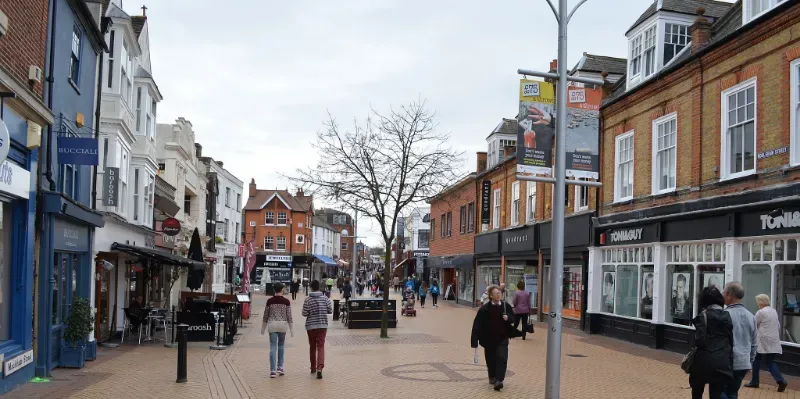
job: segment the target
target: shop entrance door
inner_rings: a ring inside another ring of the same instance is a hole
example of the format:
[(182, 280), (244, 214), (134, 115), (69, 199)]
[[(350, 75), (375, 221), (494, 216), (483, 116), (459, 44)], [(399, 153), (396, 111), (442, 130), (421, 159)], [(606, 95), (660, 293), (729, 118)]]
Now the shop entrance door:
[(113, 283), (111, 271), (107, 270), (101, 266), (97, 266), (96, 271), (95, 287), (97, 312), (95, 316), (95, 335), (98, 342), (103, 342), (109, 339), (110, 332), (109, 306), (110, 300), (110, 287)]
[(72, 302), (74, 297), (77, 297), (79, 288), (78, 285), (80, 281), (80, 262), (81, 256), (75, 254), (63, 252), (55, 252), (53, 259), (53, 268), (52, 281), (53, 287), (51, 315), (52, 324), (51, 331), (51, 367), (54, 368), (60, 365), (60, 349), (63, 343), (63, 333)]

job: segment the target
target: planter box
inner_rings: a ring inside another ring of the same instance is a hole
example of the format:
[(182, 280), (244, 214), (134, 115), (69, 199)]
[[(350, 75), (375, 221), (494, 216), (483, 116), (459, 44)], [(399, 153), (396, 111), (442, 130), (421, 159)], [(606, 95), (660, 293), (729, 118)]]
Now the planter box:
[(96, 360), (97, 356), (97, 341), (89, 341), (85, 346), (85, 360), (90, 361)]
[(71, 368), (83, 368), (85, 364), (86, 357), (85, 356), (85, 347), (82, 343), (75, 347), (72, 347), (67, 344), (61, 346), (60, 353), (60, 367)]

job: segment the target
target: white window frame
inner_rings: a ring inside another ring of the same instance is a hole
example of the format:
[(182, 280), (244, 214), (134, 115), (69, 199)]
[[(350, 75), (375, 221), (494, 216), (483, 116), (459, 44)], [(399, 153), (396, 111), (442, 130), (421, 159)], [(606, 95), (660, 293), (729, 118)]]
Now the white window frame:
[[(634, 131), (630, 131), (616, 137), (615, 140), (614, 182), (614, 202), (622, 202), (634, 199), (633, 198), (634, 184), (635, 175), (634, 171), (635, 157), (633, 153), (635, 153), (635, 142)], [(628, 138), (631, 138), (631, 148), (630, 173), (631, 195), (622, 197), (620, 193), (620, 184), (621, 180), (619, 175), (620, 159), (620, 142)]]
[(800, 59), (790, 62), (790, 82), (791, 86), (790, 109), (790, 153), (791, 163), (793, 166), (800, 165)]
[[(629, 57), (628, 74), (630, 74), (629, 80), (632, 80), (636, 77), (640, 77), (642, 73), (642, 69), (643, 65), (642, 61), (643, 59), (643, 38), (642, 34), (637, 34), (636, 36), (629, 40)], [(634, 72), (634, 66), (636, 61), (638, 61), (637, 67)]]
[[(677, 115), (677, 111), (656, 119), (652, 123), (652, 156), (651, 160), (652, 168), (651, 176), (652, 190), (653, 195), (663, 194), (675, 191), (677, 186), (677, 138), (678, 134)], [(675, 187), (660, 188), (659, 158), (659, 152), (673, 149), (674, 162), (672, 164), (672, 172), (675, 177)], [(658, 127), (669, 123), (675, 121), (675, 144), (671, 147), (658, 150)]]
[[(284, 236), (278, 236), (276, 240), (276, 251), (280, 252), (284, 252), (287, 250), (286, 247), (286, 237)], [(282, 241), (283, 248), (282, 249), (280, 248), (281, 244)]]
[[(275, 225), (275, 221), (276, 221), (275, 217), (275, 213), (272, 211), (267, 211), (265, 214), (265, 225)], [(268, 219), (272, 218), (272, 223), (268, 223)]]
[(501, 205), (501, 189), (499, 188), (494, 190), (493, 195), (493, 204), (492, 223), (493, 229), (500, 229)]
[[(758, 98), (757, 77), (754, 77), (725, 90), (721, 94), (721, 139), (720, 180), (724, 181), (754, 174), (758, 171), (758, 161), (757, 157), (758, 147)], [(730, 173), (729, 168), (730, 163), (728, 147), (728, 98), (731, 95), (750, 88), (752, 85), (754, 96), (753, 128), (754, 136), (753, 169), (734, 173)]]
[[(288, 223), (288, 216), (287, 212), (278, 212), (276, 221), (277, 225), (282, 226), (286, 226)], [(282, 214), (284, 217), (284, 222), (282, 223), (280, 222), (281, 216)]]
[[(589, 187), (584, 185), (576, 185), (575, 189), (574, 212), (578, 212), (583, 211), (588, 209)], [(584, 181), (589, 181), (585, 178), (580, 178), (577, 180)]]
[(535, 219), (536, 201), (536, 197), (537, 183), (530, 181), (526, 183), (527, 187), (526, 208), (526, 218), (527, 222), (533, 222)]
[[(664, 34), (662, 51), (660, 53), (664, 68), (674, 60), (678, 58), (686, 49), (690, 47), (691, 43), (690, 25), (683, 24), (675, 22), (668, 22), (670, 21), (664, 23), (664, 27), (663, 32)], [(677, 37), (684, 36), (686, 39), (686, 43), (682, 46), (685, 46), (679, 51), (675, 51), (672, 57), (667, 61), (665, 52), (668, 46), (673, 46), (673, 48), (682, 45), (679, 43), (667, 43), (667, 38), (672, 35)], [(677, 33), (673, 33), (671, 30), (668, 35), (667, 28), (676, 27)], [(686, 32), (686, 36), (680, 33), (681, 28), (685, 28)]]
[[(641, 35), (642, 41), (642, 53), (641, 57), (642, 63), (642, 72), (643, 80), (655, 74), (658, 70), (658, 51), (657, 53), (658, 45), (658, 24), (656, 23), (644, 30)], [(651, 69), (650, 71), (647, 70), (648, 62), (647, 57), (652, 58), (649, 62)], [(648, 42), (651, 45), (648, 47)]]
[(347, 250), (348, 248), (348, 243), (346, 242), (341, 242), (340, 245), (340, 250)]
[(511, 218), (511, 225), (516, 227), (519, 223), (519, 196), (520, 192), (519, 188), (520, 182), (516, 181), (512, 183), (511, 213), (512, 211)]
[(753, 15), (753, 0), (743, 0), (743, 25), (753, 21), (759, 18), (774, 8), (785, 0), (759, 0), (766, 3), (767, 7), (762, 11), (757, 14)]

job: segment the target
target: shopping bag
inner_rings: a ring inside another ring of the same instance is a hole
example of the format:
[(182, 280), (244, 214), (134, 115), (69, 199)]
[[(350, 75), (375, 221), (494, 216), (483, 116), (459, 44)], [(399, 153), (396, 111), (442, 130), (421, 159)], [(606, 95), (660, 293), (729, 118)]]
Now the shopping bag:
[(473, 364), (478, 365), (479, 363), (478, 352), (478, 348), (474, 348), (474, 353)]
[(532, 322), (533, 321), (531, 317), (529, 315), (528, 317), (528, 322), (526, 328), (526, 333), (531, 334), (535, 333), (534, 332), (534, 326)]

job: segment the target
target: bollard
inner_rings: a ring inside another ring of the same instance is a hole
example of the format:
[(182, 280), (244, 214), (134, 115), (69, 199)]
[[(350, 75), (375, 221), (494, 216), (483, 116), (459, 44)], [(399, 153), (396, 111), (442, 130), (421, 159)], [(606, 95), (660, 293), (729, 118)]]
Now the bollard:
[(178, 347), (177, 376), (176, 383), (187, 383), (187, 336), (188, 324), (180, 324), (177, 326), (178, 332)]
[(171, 334), (172, 343), (174, 344), (176, 340), (175, 329), (176, 324), (175, 321), (175, 316), (176, 314), (174, 305), (172, 305), (172, 310), (171, 314), (172, 320), (171, 326), (172, 324), (172, 336)]

